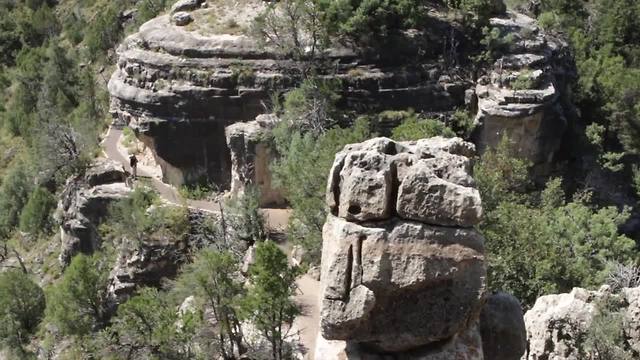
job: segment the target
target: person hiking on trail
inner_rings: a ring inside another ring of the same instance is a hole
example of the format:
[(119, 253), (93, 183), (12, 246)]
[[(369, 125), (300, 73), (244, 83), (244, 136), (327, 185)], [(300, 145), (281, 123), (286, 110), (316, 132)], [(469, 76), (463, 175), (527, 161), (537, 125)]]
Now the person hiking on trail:
[(130, 160), (130, 164), (132, 171), (132, 175), (135, 180), (137, 177), (137, 166), (138, 160), (135, 155), (131, 155), (129, 159)]

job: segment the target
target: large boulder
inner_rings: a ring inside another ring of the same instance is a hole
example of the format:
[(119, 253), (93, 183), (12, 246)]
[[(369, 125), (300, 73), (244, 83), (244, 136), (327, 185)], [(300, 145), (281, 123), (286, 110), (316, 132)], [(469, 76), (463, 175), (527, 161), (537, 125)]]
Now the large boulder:
[(205, 1), (206, 0), (178, 0), (171, 8), (171, 13), (174, 14), (179, 12), (183, 12), (190, 11), (200, 8)]
[(549, 359), (559, 359), (574, 360), (591, 358), (585, 342), (595, 316), (604, 310), (603, 304), (607, 303), (611, 308), (607, 311), (616, 311), (622, 315), (619, 325), (624, 333), (624, 341), (615, 345), (630, 352), (640, 353), (638, 337), (640, 326), (640, 312), (638, 306), (640, 302), (640, 288), (625, 288), (614, 294), (609, 287), (604, 286), (599, 291), (592, 291), (579, 288), (575, 288), (569, 293), (543, 296), (537, 299), (535, 304), (524, 316), (527, 331), (528, 351), (522, 359), (528, 360)]
[(596, 312), (596, 300), (600, 298), (601, 294), (576, 287), (572, 292), (567, 294), (549, 295), (543, 296), (537, 299), (535, 305), (525, 315), (525, 320), (529, 347), (526, 359), (566, 359), (577, 360), (581, 358), (578, 350), (582, 347), (582, 336), (577, 335), (586, 333)]
[(55, 217), (60, 226), (61, 238), (61, 249), (59, 257), (60, 264), (67, 266), (74, 255), (80, 252), (90, 254), (100, 246), (101, 241), (98, 231), (99, 224), (108, 213), (109, 204), (128, 196), (131, 190), (124, 182), (127, 175), (122, 165), (111, 160), (105, 159), (96, 159), (83, 176), (70, 178), (67, 182), (60, 198), (56, 212)]
[(279, 120), (275, 115), (260, 115), (253, 121), (236, 123), (225, 128), (226, 141), (231, 157), (231, 194), (242, 194), (248, 185), (256, 186), (260, 192), (260, 200), (261, 206), (283, 205), (285, 201), (280, 191), (273, 187), (269, 165), (274, 159), (274, 155), (269, 143), (265, 140)]
[[(413, 142), (395, 142), (386, 138), (375, 138), (359, 144), (349, 145), (337, 155), (329, 177), (326, 197), (331, 213), (328, 217), (323, 230), (321, 289), (321, 323), (322, 337), (317, 351), (354, 349), (361, 357), (365, 348), (369, 353), (420, 354), (409, 358), (432, 359), (447, 359), (443, 344), (453, 344), (446, 350), (466, 348), (458, 339), (469, 338), (462, 335), (478, 332), (470, 327), (477, 323), (485, 291), (484, 239), (472, 226), (478, 223), (481, 212), (480, 198), (468, 172), (471, 167), (468, 156), (473, 154), (473, 145), (457, 139), (435, 138)], [(438, 184), (436, 196), (430, 184)], [(455, 358), (475, 359), (479, 357), (459, 357)], [(480, 349), (481, 345), (471, 347)]]
[(490, 296), (483, 307), (480, 319), (480, 327), (484, 357), (493, 360), (519, 360), (524, 354), (527, 346), (526, 337), (526, 330), (523, 315), (523, 310), (517, 298), (505, 293), (497, 293)]

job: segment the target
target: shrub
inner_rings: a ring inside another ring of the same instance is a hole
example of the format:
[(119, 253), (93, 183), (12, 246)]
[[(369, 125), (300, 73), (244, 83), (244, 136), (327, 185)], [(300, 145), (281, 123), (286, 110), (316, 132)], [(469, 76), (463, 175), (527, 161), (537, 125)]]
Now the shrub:
[(33, 191), (20, 216), (20, 227), (21, 231), (31, 233), (35, 235), (48, 232), (52, 225), (50, 217), (50, 211), (55, 208), (56, 202), (52, 194), (42, 187), (38, 187)]
[(462, 110), (456, 110), (451, 118), (451, 126), (454, 131), (456, 135), (464, 139), (468, 139), (471, 135), (475, 127), (475, 120), (468, 111)]
[(179, 192), (182, 197), (187, 199), (202, 200), (208, 199), (218, 191), (217, 187), (215, 183), (211, 183), (209, 184), (202, 184), (188, 185), (184, 185), (179, 188)]
[(120, 24), (120, 15), (121, 9), (118, 2), (114, 2), (107, 5), (94, 20), (86, 30), (85, 36), (85, 40), (88, 50), (87, 55), (94, 60), (98, 55), (106, 53), (107, 50), (112, 47), (120, 40), (123, 30)]
[(511, 88), (515, 91), (522, 90), (526, 90), (534, 88), (535, 84), (534, 80), (531, 76), (531, 71), (526, 70), (521, 72), (511, 84)]
[(178, 312), (173, 304), (164, 293), (152, 288), (144, 288), (135, 296), (120, 305), (110, 327), (104, 331), (109, 345), (109, 353), (114, 352), (122, 358), (149, 358), (185, 360), (195, 358), (195, 350), (193, 341), (199, 322), (199, 313), (188, 311)]
[(584, 349), (578, 349), (585, 353), (584, 358), (603, 360), (631, 360), (636, 358), (631, 350), (626, 348), (626, 336), (624, 332), (624, 322), (625, 314), (620, 311), (620, 307), (614, 295), (607, 295), (596, 304), (596, 308), (597, 312), (594, 316), (585, 335)]
[(308, 78), (297, 88), (285, 94), (283, 108), (285, 121), (289, 122), (295, 128), (303, 132), (311, 132), (316, 135), (322, 133), (336, 124), (337, 116), (337, 102), (340, 98), (339, 91), (342, 84), (337, 80), (328, 80), (313, 78)]
[(265, 221), (263, 216), (260, 211), (260, 193), (258, 188), (254, 186), (247, 186), (243, 195), (237, 195), (227, 203), (229, 212), (227, 217), (228, 225), (232, 230), (234, 238), (247, 244), (252, 245), (256, 242), (264, 241), (267, 237), (265, 226)]
[(45, 298), (43, 290), (24, 273), (16, 270), (0, 272), (0, 314), (0, 345), (15, 349), (19, 352), (23, 352), (22, 345), (28, 341), (30, 335), (33, 334), (41, 320), (45, 309)]
[(136, 15), (136, 23), (140, 24), (144, 23), (159, 15), (163, 11), (165, 10), (169, 3), (167, 0), (143, 0), (139, 1), (137, 7), (138, 11)]
[(106, 325), (106, 297), (108, 270), (105, 263), (99, 254), (88, 256), (81, 254), (73, 258), (59, 283), (55, 285), (47, 295), (47, 306), (46, 311), (47, 319), (57, 326), (63, 335), (77, 335), (81, 336), (100, 329)]
[(239, 302), (244, 293), (243, 284), (239, 275), (240, 265), (237, 257), (227, 251), (220, 251), (205, 249), (198, 254), (193, 263), (186, 266), (176, 282), (176, 292), (187, 296), (195, 295), (199, 302), (211, 309), (215, 318), (215, 326), (208, 322), (203, 325), (211, 327), (216, 339), (216, 351), (224, 358), (231, 358), (236, 351), (242, 354), (244, 350), (242, 331), (238, 314)]
[(19, 224), (20, 214), (23, 208), (28, 203), (30, 191), (32, 185), (29, 181), (30, 176), (24, 163), (18, 161), (6, 174), (0, 187), (0, 237), (5, 237)]
[(528, 184), (527, 163), (510, 155), (510, 146), (505, 137), (496, 150), (488, 150), (474, 168), (476, 181), (482, 197), (485, 214), (480, 229), (485, 236), (489, 262), (488, 271), (488, 281), (495, 290), (506, 291), (516, 296), (528, 307), (538, 297), (545, 294), (570, 291), (574, 287), (596, 287), (604, 282), (610, 271), (610, 262), (615, 260), (625, 263), (633, 261), (635, 244), (632, 240), (618, 233), (618, 228), (628, 217), (628, 211), (619, 212), (615, 207), (595, 208), (588, 204), (589, 196), (579, 196), (567, 203), (559, 178), (549, 181), (545, 190), (541, 193), (537, 202), (532, 195), (526, 193)]
[(487, 214), (494, 209), (501, 203), (524, 203), (527, 199), (525, 192), (530, 185), (529, 174), (528, 169), (532, 164), (526, 160), (518, 157), (515, 152), (513, 145), (507, 136), (503, 136), (500, 142), (495, 149), (488, 149), (474, 166), (474, 177), (481, 195), (483, 204), (483, 208)]
[(401, 122), (403, 123), (392, 130), (392, 139), (399, 141), (409, 141), (422, 139), (437, 136), (454, 137), (455, 133), (442, 122), (434, 119), (419, 119), (415, 117), (411, 117)]

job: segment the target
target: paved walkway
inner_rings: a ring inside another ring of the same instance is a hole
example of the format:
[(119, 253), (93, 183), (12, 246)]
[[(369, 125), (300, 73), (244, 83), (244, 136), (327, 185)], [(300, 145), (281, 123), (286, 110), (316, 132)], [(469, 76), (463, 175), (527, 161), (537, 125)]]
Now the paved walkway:
[[(318, 298), (319, 282), (305, 274), (296, 281), (300, 292), (295, 299), (301, 306), (304, 313), (295, 320), (294, 326), (300, 333), (300, 337), (303, 346), (308, 350), (304, 358), (310, 360), (314, 360), (313, 351), (315, 347), (316, 338), (319, 331), (319, 315)], [(183, 199), (179, 192), (172, 186), (153, 176), (154, 171), (140, 164), (138, 164), (138, 176), (150, 179), (152, 185), (163, 199), (173, 204), (180, 205), (185, 205), (190, 208), (213, 212), (220, 212), (220, 206), (219, 202), (200, 200)], [(127, 171), (131, 172), (127, 155), (120, 150), (118, 144), (122, 135), (122, 131), (111, 126), (101, 144), (106, 157), (122, 164)], [(282, 231), (286, 228), (290, 213), (290, 209), (261, 209), (266, 221), (266, 226), (269, 231)]]

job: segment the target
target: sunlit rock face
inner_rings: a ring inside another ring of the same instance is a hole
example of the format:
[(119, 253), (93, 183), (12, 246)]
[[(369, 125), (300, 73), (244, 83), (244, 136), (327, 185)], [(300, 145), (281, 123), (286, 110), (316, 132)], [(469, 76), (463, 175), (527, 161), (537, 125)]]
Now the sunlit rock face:
[(477, 126), (474, 141), (482, 152), (488, 147), (495, 147), (505, 135), (511, 140), (517, 154), (529, 160), (542, 172), (555, 159), (567, 127), (567, 102), (562, 97), (568, 93), (567, 88), (575, 73), (568, 45), (561, 40), (543, 32), (534, 20), (521, 14), (509, 13), (505, 17), (490, 19), (491, 28), (497, 31), (503, 45), (500, 49), (494, 50), (495, 61), (484, 76), (479, 79), (475, 91), (478, 109), (476, 117)]
[(448, 358), (482, 359), (482, 347), (477, 324), (485, 293), (485, 271), (484, 238), (472, 227), (479, 222), (482, 214), (481, 200), (470, 172), (475, 146), (458, 138), (448, 139), (437, 137), (413, 142), (395, 142), (386, 138), (375, 138), (359, 144), (349, 145), (337, 154), (328, 180), (327, 203), (331, 212), (324, 226), (321, 285), (321, 336), (315, 356), (327, 355), (337, 348), (350, 359), (366, 353), (375, 354), (393, 353), (403, 358), (430, 359)]
[[(117, 51), (118, 63), (109, 83), (113, 114), (119, 121), (135, 129), (139, 138), (152, 149), (163, 171), (164, 180), (176, 185), (208, 179), (224, 189), (230, 189), (232, 161), (230, 152), (225, 140), (225, 128), (233, 123), (253, 121), (257, 115), (267, 113), (272, 92), (290, 89), (300, 83), (302, 63), (284, 58), (269, 48), (258, 44), (239, 30), (250, 26), (252, 20), (265, 6), (262, 1), (250, 1), (240, 9), (220, 9), (217, 3), (204, 8), (188, 0), (179, 10), (189, 12), (193, 20), (185, 26), (177, 26), (168, 15), (158, 17), (141, 26), (138, 32), (126, 38)], [(455, 77), (444, 76), (440, 56), (444, 39), (451, 34), (462, 37), (462, 33), (447, 23), (434, 18), (432, 31), (421, 33), (412, 32), (403, 35), (394, 43), (399, 49), (385, 49), (384, 53), (365, 53), (345, 48), (333, 48), (326, 51), (327, 60), (319, 72), (321, 77), (340, 79), (342, 86), (340, 108), (358, 111), (379, 111), (391, 109), (433, 112), (451, 111), (464, 105), (464, 90), (473, 86), (471, 82)], [(237, 21), (238, 28), (227, 28), (212, 21), (223, 13)], [(420, 56), (420, 62), (407, 61)]]
[(108, 214), (109, 207), (112, 203), (129, 195), (131, 190), (125, 183), (126, 173), (122, 165), (111, 160), (102, 158), (94, 160), (84, 175), (70, 178), (68, 179), (60, 196), (55, 216), (60, 228), (61, 246), (59, 260), (63, 266), (68, 266), (73, 256), (79, 253), (90, 254), (99, 249), (102, 241), (97, 228)]

